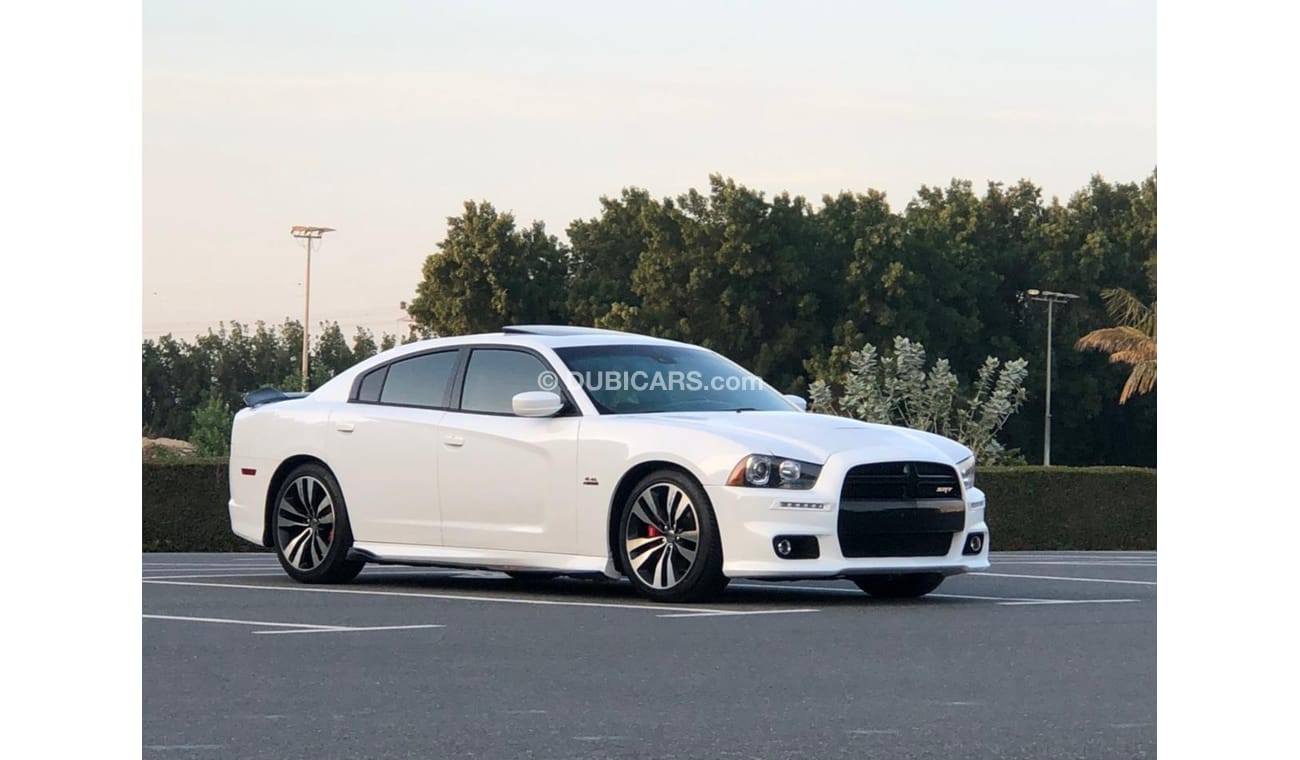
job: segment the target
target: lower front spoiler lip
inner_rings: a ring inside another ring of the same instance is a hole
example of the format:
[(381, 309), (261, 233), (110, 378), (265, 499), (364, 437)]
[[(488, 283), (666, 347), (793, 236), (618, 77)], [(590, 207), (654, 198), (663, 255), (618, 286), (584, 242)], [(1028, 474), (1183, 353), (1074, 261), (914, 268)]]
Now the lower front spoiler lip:
[(878, 574), (921, 573), (939, 573), (949, 576), (990, 569), (990, 564), (986, 553), (982, 556), (918, 558), (874, 558), (869, 563), (851, 558), (826, 558), (815, 560), (789, 560), (746, 562), (725, 562), (723, 571), (729, 578), (746, 578), (780, 580), (821, 579)]

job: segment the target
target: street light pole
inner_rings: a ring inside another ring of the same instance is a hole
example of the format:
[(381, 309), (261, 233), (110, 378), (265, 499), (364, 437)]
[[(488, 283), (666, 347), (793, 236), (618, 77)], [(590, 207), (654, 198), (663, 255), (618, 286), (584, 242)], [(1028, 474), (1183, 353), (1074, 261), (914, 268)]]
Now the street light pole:
[(307, 226), (292, 226), (291, 235), (296, 238), (306, 240), (307, 251), (306, 262), (304, 317), (302, 328), (302, 354), (301, 363), (302, 371), (301, 390), (305, 392), (308, 388), (309, 368), (309, 331), (311, 255), (313, 241), (320, 239), (324, 233), (332, 232), (334, 228)]
[(1046, 391), (1045, 398), (1044, 431), (1043, 462), (1044, 466), (1051, 466), (1051, 404), (1053, 312), (1055, 303), (1065, 304), (1080, 297), (1075, 294), (1030, 289), (1024, 292), (1031, 300), (1047, 302), (1048, 308), (1047, 342), (1046, 347)]

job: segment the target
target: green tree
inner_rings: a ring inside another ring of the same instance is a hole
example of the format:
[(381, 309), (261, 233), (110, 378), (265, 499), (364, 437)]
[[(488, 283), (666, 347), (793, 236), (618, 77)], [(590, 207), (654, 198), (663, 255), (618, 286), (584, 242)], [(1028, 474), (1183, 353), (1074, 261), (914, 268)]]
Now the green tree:
[(214, 388), (209, 394), (206, 402), (194, 411), (190, 440), (199, 456), (210, 457), (228, 456), (234, 414), (218, 390)]
[(357, 362), (367, 359), (377, 354), (379, 350), (375, 342), (373, 332), (366, 328), (358, 326), (353, 339), (352, 350), (353, 359)]
[(444, 335), (494, 331), (509, 323), (562, 322), (566, 319), (564, 307), (568, 254), (553, 236), (547, 235), (541, 221), (518, 231), (512, 213), (498, 213), (490, 203), (468, 201), (461, 216), (448, 218), (448, 235), (438, 246), (440, 251), (426, 258), (416, 296), (407, 309), (418, 327)]

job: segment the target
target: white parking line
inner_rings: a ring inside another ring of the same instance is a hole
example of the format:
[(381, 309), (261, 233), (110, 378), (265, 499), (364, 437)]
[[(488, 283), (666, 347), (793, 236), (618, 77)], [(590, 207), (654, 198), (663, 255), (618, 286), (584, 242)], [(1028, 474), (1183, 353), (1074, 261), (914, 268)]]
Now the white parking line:
[(1051, 566), (1055, 565), (1064, 566), (1111, 567), (1145, 567), (1154, 568), (1158, 566), (1153, 562), (1125, 561), (1072, 561), (1050, 560), (998, 560), (991, 563), (996, 567), (1015, 565)]
[(339, 626), (322, 629), (280, 630), (252, 631), (253, 634), (266, 634), (270, 635), (279, 634), (322, 633), (387, 631), (400, 630), (423, 629), (443, 628), (443, 625), (424, 624), (420, 625), (374, 626), (361, 627)]
[[(1141, 601), (1136, 599), (1112, 599), (1092, 600), (1054, 599), (973, 595), (941, 593), (930, 593), (925, 598), (962, 599), (980, 601), (990, 601), (1000, 605), (1014, 606), (1021, 605), (1084, 604), (1097, 603), (1124, 603)], [(863, 592), (855, 589), (819, 586), (738, 584), (730, 584), (730, 588), (739, 588), (768, 590), (785, 588), (839, 595), (860, 597), (864, 596)]]
[[(227, 583), (210, 583), (182, 580), (166, 580), (144, 579), (141, 583), (150, 584), (274, 591), (306, 593), (326, 593), (435, 599), (543, 606), (557, 606), (654, 611), (663, 611), (662, 605), (601, 602), (571, 601), (542, 599), (528, 599), (460, 594), (428, 593), (359, 589), (321, 588), (302, 586), (273, 586)], [(716, 613), (733, 611), (695, 607), (673, 607), (682, 612)]]
[(1062, 576), (1053, 576), (984, 572), (972, 572), (967, 575), (972, 576), (993, 577), (1063, 581), (1122, 584), (1156, 586), (1156, 581), (1117, 579), (1086, 578)]
[(279, 627), (317, 629), (332, 629), (338, 626), (259, 621), (217, 618), (182, 616), (176, 616), (152, 614), (142, 614), (142, 618), (148, 619), (171, 620), (179, 621), (245, 625), (264, 627)]
[(1005, 606), (1025, 606), (1048, 605), (1073, 604), (1096, 604), (1129, 603), (1138, 602), (1141, 600), (1135, 599), (1107, 599), (1085, 600), (1027, 600), (1008, 601), (1000, 603)]
[(820, 610), (810, 608), (802, 609), (745, 610), (738, 610), (703, 612), (694, 612), (661, 614), (656, 617), (662, 618), (684, 618), (718, 616), (734, 616), (801, 613), (814, 613)]
[(282, 576), (284, 572), (277, 569), (271, 569), (263, 572), (233, 573), (214, 573), (194, 574), (172, 575), (150, 575), (142, 576), (142, 580), (176, 580), (206, 578), (258, 577), (265, 577)]
[(378, 631), (441, 628), (446, 626), (433, 624), (388, 626), (367, 626), (363, 627), (351, 626), (275, 622), (203, 617), (150, 614), (142, 614), (142, 618), (149, 619), (240, 625), (278, 628), (282, 630), (267, 630), (253, 631), (254, 634), (317, 633)]

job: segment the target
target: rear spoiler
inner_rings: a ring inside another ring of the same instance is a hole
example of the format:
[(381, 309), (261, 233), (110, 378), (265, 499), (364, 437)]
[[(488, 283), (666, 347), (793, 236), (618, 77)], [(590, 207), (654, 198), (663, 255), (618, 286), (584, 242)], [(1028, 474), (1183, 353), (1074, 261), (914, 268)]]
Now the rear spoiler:
[(287, 400), (307, 397), (308, 393), (302, 392), (287, 393), (271, 387), (265, 387), (248, 393), (243, 396), (243, 400), (248, 407), (255, 407)]

